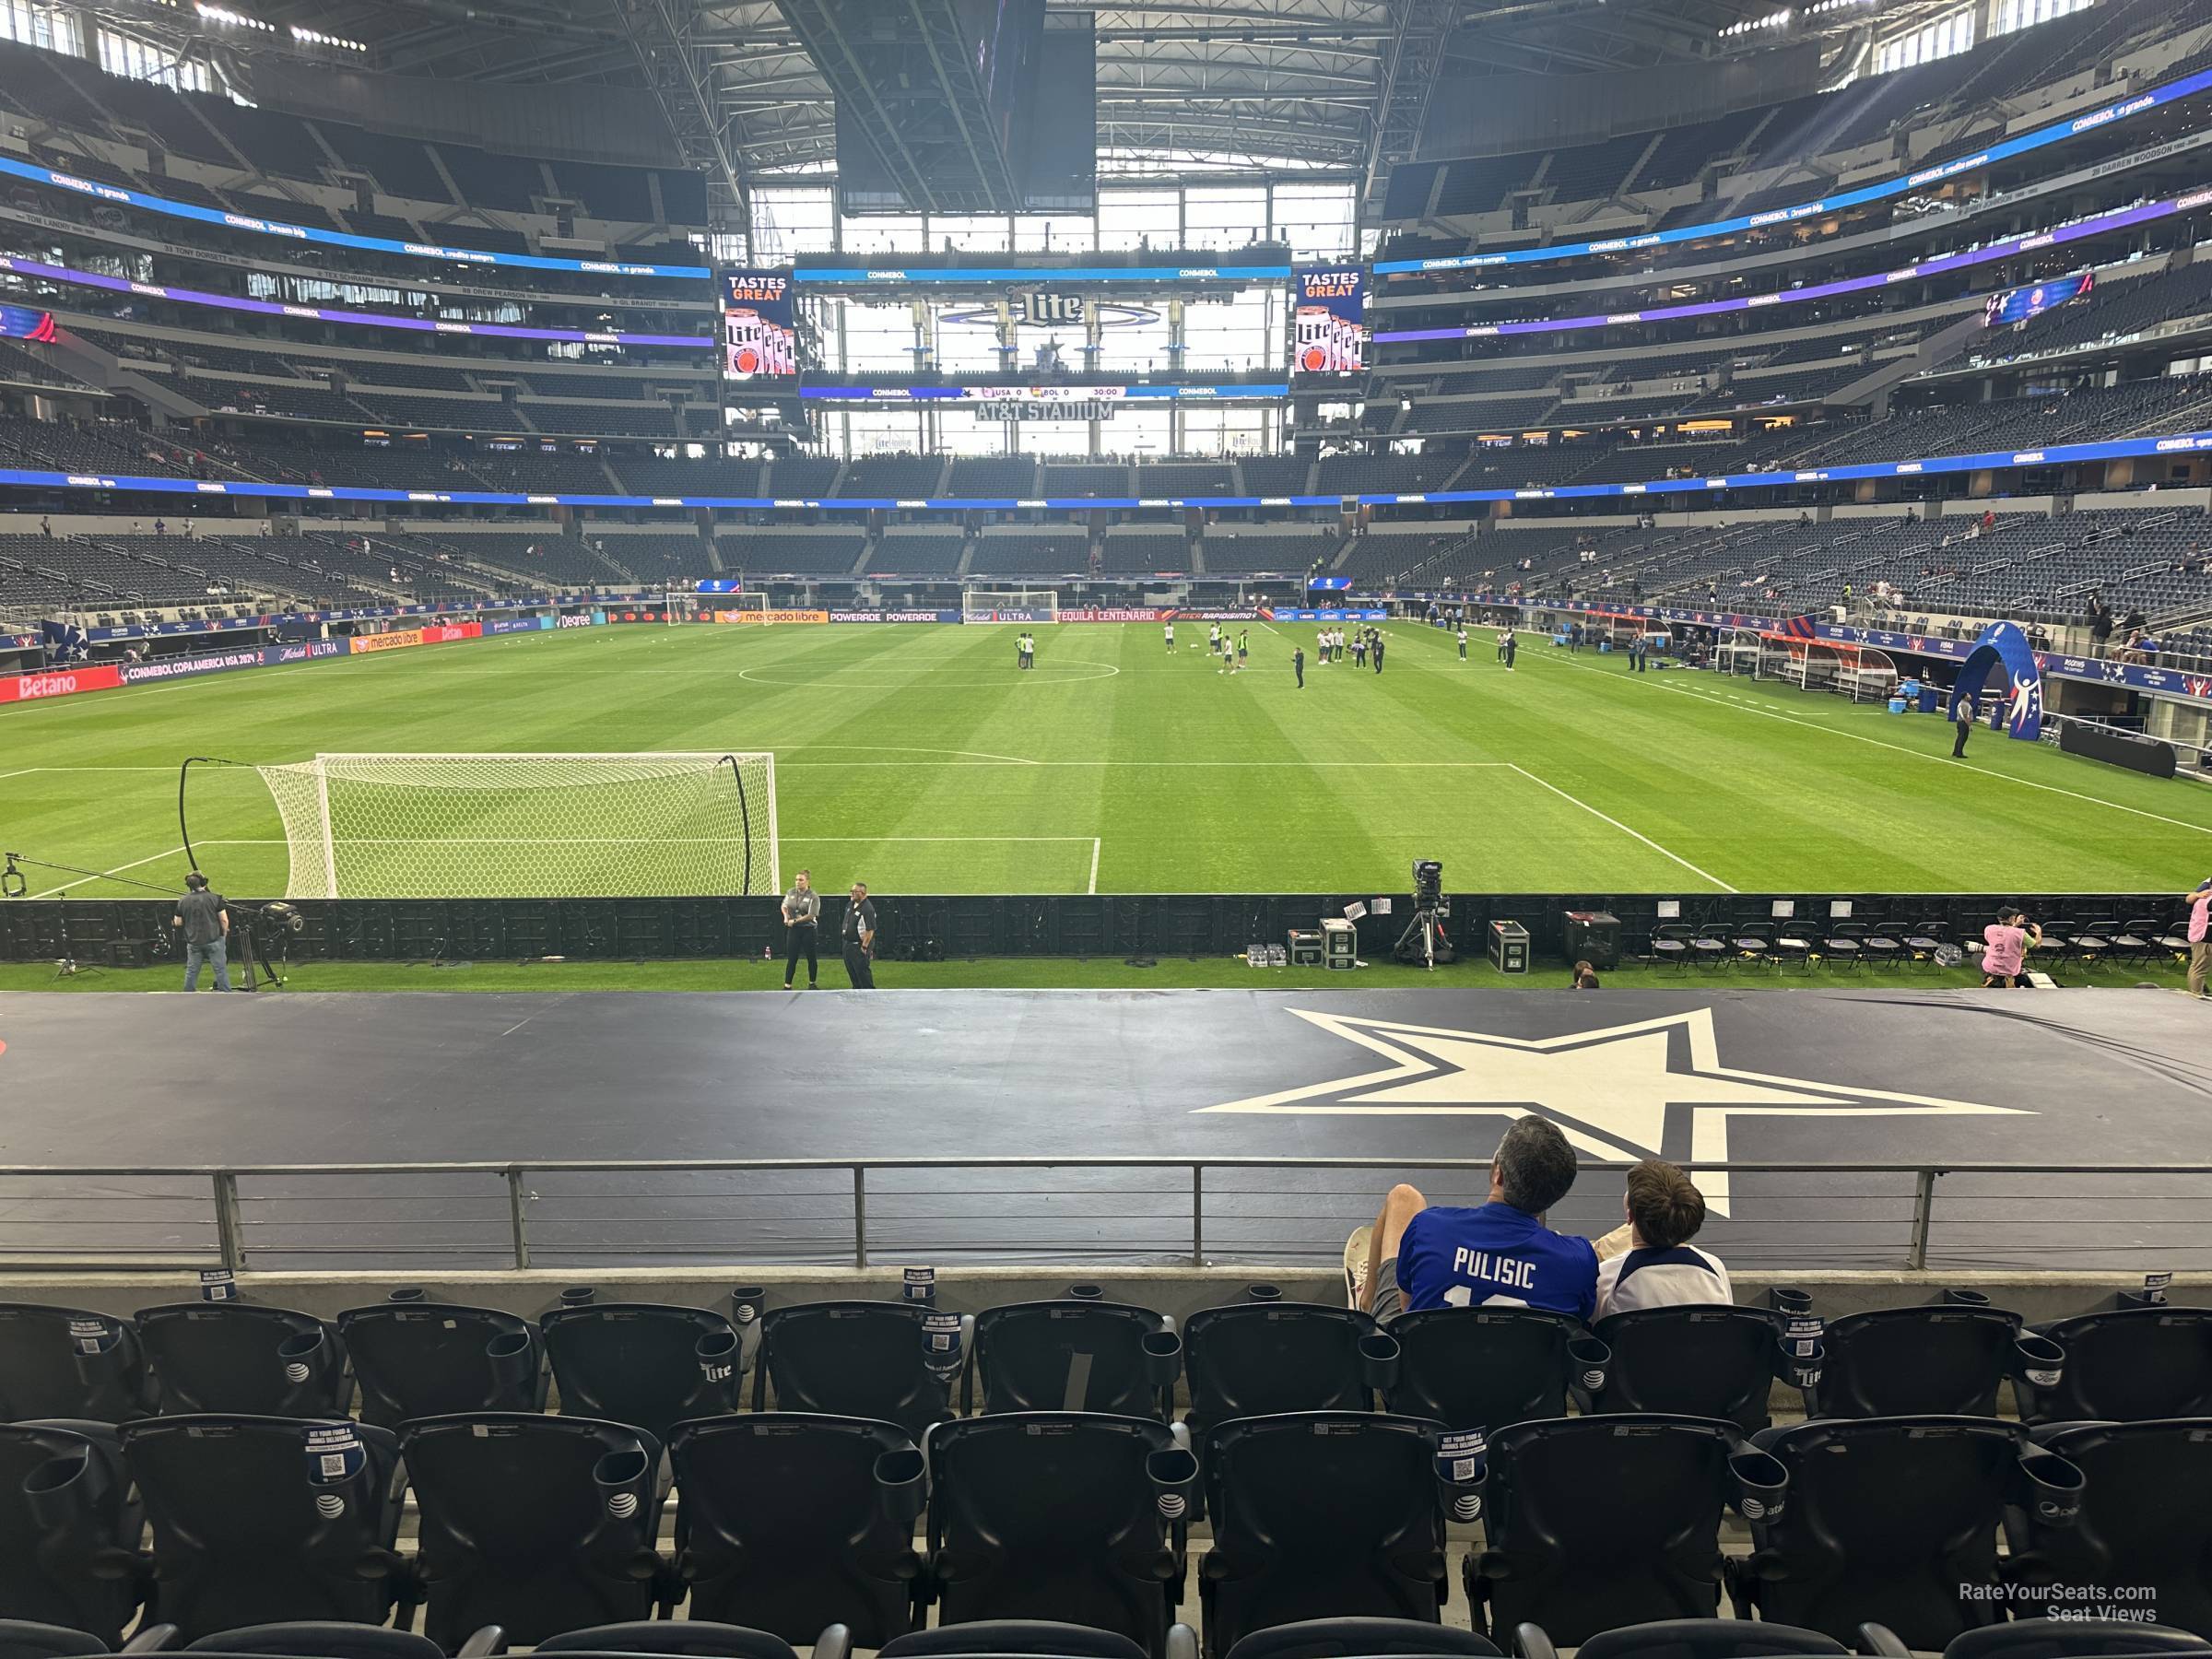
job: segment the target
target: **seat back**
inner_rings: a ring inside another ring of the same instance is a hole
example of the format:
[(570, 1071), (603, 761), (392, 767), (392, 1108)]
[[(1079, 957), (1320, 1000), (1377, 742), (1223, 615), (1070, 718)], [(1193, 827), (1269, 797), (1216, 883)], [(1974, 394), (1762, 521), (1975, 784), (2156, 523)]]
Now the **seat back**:
[(1576, 1659), (1780, 1659), (1783, 1656), (1839, 1656), (1848, 1653), (1842, 1644), (1820, 1633), (1764, 1621), (1715, 1618), (1655, 1621), (1598, 1633), (1583, 1644)]
[(919, 1564), (912, 1544), (924, 1497), (922, 1456), (911, 1438), (894, 1425), (862, 1419), (802, 1414), (748, 1414), (700, 1420), (677, 1426), (669, 1447), (680, 1496), (677, 1524), (677, 1569), (689, 1592), (688, 1618), (747, 1626), (807, 1644), (830, 1623), (847, 1626), (857, 1647), (875, 1648), (912, 1627)]
[(125, 1463), (143, 1500), (152, 1532), (157, 1603), (162, 1621), (176, 1624), (187, 1641), (243, 1626), (294, 1619), (382, 1623), (405, 1582), (404, 1565), (394, 1550), (404, 1492), (395, 1479), (398, 1446), (389, 1431), (336, 1418), (318, 1421), (238, 1416), (198, 1415), (140, 1420), (120, 1430)]
[(562, 1631), (649, 1617), (662, 1564), (654, 1550), (662, 1502), (658, 1440), (641, 1430), (584, 1418), (518, 1414), (468, 1414), (410, 1422), (400, 1432), (401, 1450), (420, 1511), (418, 1569), (428, 1591), (424, 1631), (451, 1653), (480, 1626), (500, 1624), (514, 1646), (530, 1645)]
[(1147, 1461), (1175, 1448), (1171, 1429), (1155, 1419), (1068, 1413), (1008, 1413), (939, 1424), (925, 1440), (931, 1479), (927, 1530), (931, 1578), (944, 1626), (985, 1619), (1051, 1618), (1118, 1632), (1157, 1657), (1163, 1650), (1171, 1601), (1181, 1593), (1182, 1522), (1163, 1516)]
[(1592, 1408), (1600, 1413), (1641, 1412), (1731, 1420), (1748, 1434), (1768, 1426), (1779, 1334), (1773, 1316), (1761, 1309), (1719, 1304), (1692, 1304), (1641, 1309), (1606, 1316), (1594, 1326), (1594, 1335), (1609, 1348), (1611, 1359), (1604, 1387), (1592, 1397)]
[(0, 1659), (79, 1659), (83, 1656), (107, 1653), (111, 1648), (99, 1638), (82, 1630), (32, 1620), (0, 1618)]
[(1963, 1633), (1946, 1648), (1943, 1659), (2150, 1659), (2151, 1654), (2204, 1653), (2212, 1649), (2202, 1636), (2165, 1626), (2115, 1618), (2039, 1618), (2019, 1619)]
[(29, 1304), (0, 1304), (0, 1421), (65, 1418), (118, 1422), (154, 1412), (154, 1390), (135, 1326), (128, 1320), (81, 1310)]
[(1329, 1618), (1269, 1627), (1245, 1635), (1225, 1659), (1372, 1659), (1376, 1656), (1402, 1655), (1406, 1659), (1497, 1659), (1499, 1649), (1481, 1634), (1452, 1626), (1415, 1619)]
[(1863, 1621), (1880, 1622), (1913, 1649), (1940, 1650), (1953, 1636), (2004, 1617), (2001, 1603), (1966, 1598), (1961, 1589), (1994, 1583), (1999, 1517), (2027, 1441), (2024, 1429), (1988, 1418), (1924, 1417), (1809, 1422), (1761, 1437), (1790, 1476), (1789, 1499), (1782, 1517), (1753, 1526), (1754, 1549), (1740, 1581), (1763, 1618), (1815, 1629), (1848, 1643)]
[(1473, 1587), (1486, 1602), (1485, 1622), (1493, 1636), (1533, 1621), (1562, 1647), (1610, 1629), (1650, 1620), (1716, 1616), (1721, 1569), (1719, 1529), (1728, 1492), (1728, 1460), (1741, 1440), (1731, 1424), (1688, 1418), (1620, 1415), (1519, 1423), (1501, 1430), (1490, 1440), (1485, 1498), (1489, 1548), (1475, 1562)]
[(2071, 1524), (2054, 1526), (2026, 1505), (2007, 1510), (2006, 1531), (2012, 1552), (2037, 1560), (2040, 1571), (2063, 1583), (2098, 1586), (2110, 1605), (2150, 1610), (2160, 1623), (2212, 1638), (2212, 1417), (2088, 1425), (2050, 1431), (2041, 1438), (2045, 1448), (2080, 1469), (2085, 1482), (2080, 1512)]
[(2043, 1332), (2065, 1350), (2065, 1366), (2057, 1384), (2047, 1388), (2015, 1380), (2023, 1415), (2032, 1421), (2134, 1421), (2159, 1418), (2212, 1417), (2212, 1308), (2158, 1306), (2110, 1310), (2059, 1322)]
[(1384, 1409), (1399, 1416), (1430, 1419), (1454, 1429), (1492, 1429), (1531, 1418), (1564, 1417), (1570, 1371), (1568, 1343), (1589, 1335), (1578, 1320), (1555, 1312), (1519, 1307), (1437, 1309), (1406, 1313), (1393, 1321), (1387, 1333), (1401, 1347), (1394, 1381), (1382, 1391)]
[(1438, 1424), (1402, 1417), (1354, 1412), (1315, 1412), (1231, 1421), (1208, 1431), (1200, 1453), (1214, 1544), (1202, 1562), (1206, 1651), (1224, 1654), (1253, 1630), (1327, 1617), (1437, 1620), (1445, 1588), (1445, 1514), (1437, 1476)]
[(925, 1325), (932, 1310), (919, 1303), (846, 1300), (772, 1309), (762, 1315), (753, 1408), (764, 1410), (771, 1394), (778, 1410), (863, 1418), (894, 1423), (918, 1440), (931, 1425), (947, 1419), (958, 1364), (933, 1363)]
[(308, 1418), (345, 1417), (351, 1402), (351, 1381), (342, 1337), (312, 1314), (240, 1302), (193, 1302), (141, 1310), (135, 1316), (146, 1354), (153, 1368), (165, 1414), (227, 1414)]
[(727, 1319), (702, 1309), (655, 1304), (607, 1302), (559, 1308), (544, 1315), (540, 1327), (559, 1392), (562, 1414), (633, 1426), (663, 1440), (676, 1422), (735, 1410), (738, 1396), (737, 1336)]
[(1846, 1316), (1825, 1326), (1825, 1356), (1818, 1385), (1811, 1392), (1810, 1415), (1827, 1418), (1994, 1415), (1998, 1387), (2011, 1367), (2021, 1322), (2017, 1314), (1991, 1308), (1942, 1304), (1933, 1306), (1883, 1309)]
[(1184, 1365), (1190, 1402), (1188, 1420), (1194, 1436), (1212, 1424), (1242, 1418), (1303, 1411), (1367, 1410), (1372, 1403), (1369, 1367), (1359, 1345), (1381, 1331), (1370, 1314), (1321, 1304), (1263, 1301), (1206, 1308), (1192, 1314), (1184, 1326)]
[(697, 1655), (704, 1659), (795, 1659), (789, 1643), (763, 1630), (689, 1618), (683, 1620), (663, 1619), (603, 1626), (566, 1633), (537, 1645), (538, 1653)]
[(139, 1602), (144, 1572), (135, 1558), (143, 1527), (112, 1428), (89, 1421), (0, 1424), (0, 1617), (68, 1627), (112, 1646)]
[(441, 1650), (426, 1637), (406, 1630), (339, 1621), (283, 1621), (217, 1632), (190, 1643), (187, 1651), (204, 1653), (269, 1655), (281, 1659), (445, 1659)]
[(415, 1418), (476, 1411), (542, 1409), (547, 1394), (544, 1352), (537, 1332), (528, 1320), (500, 1311), (421, 1302), (394, 1302), (347, 1310), (336, 1319), (359, 1383), (363, 1420), (391, 1427)]
[(984, 1412), (1051, 1410), (1166, 1417), (1181, 1362), (1181, 1342), (1160, 1314), (1140, 1307), (1086, 1300), (1070, 1299), (995, 1307), (977, 1314), (971, 1364), (982, 1378)]

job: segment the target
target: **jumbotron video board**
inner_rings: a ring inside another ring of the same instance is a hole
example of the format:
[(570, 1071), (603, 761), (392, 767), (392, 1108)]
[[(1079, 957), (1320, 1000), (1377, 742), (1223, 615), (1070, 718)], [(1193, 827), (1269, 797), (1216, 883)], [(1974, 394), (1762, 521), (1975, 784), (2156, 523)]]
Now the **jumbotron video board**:
[(789, 273), (735, 269), (723, 275), (723, 368), (725, 380), (740, 382), (794, 377), (799, 373), (796, 309)]

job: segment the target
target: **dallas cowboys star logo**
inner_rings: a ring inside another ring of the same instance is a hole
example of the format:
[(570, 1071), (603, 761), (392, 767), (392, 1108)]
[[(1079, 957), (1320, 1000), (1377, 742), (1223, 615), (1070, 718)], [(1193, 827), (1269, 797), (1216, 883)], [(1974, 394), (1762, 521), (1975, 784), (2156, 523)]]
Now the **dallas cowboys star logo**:
[[(1728, 1159), (1730, 1120), (1745, 1116), (2034, 1115), (2016, 1109), (1765, 1074), (1721, 1065), (1710, 1009), (1700, 1009), (1538, 1041), (1297, 1009), (1288, 1012), (1391, 1061), (1382, 1070), (1200, 1109), (1207, 1112), (1515, 1116), (1535, 1111), (1556, 1124), (1579, 1150), (1606, 1159), (1630, 1162), (1653, 1156), (1709, 1164)], [(1728, 1175), (1707, 1171), (1694, 1178), (1714, 1215), (1728, 1215)], [(1674, 1065), (1678, 1048), (1689, 1064)]]

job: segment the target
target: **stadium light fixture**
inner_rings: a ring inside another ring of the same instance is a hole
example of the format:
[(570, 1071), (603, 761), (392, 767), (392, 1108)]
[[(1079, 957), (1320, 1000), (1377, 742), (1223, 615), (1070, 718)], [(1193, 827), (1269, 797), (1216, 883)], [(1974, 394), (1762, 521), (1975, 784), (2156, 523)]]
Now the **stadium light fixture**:
[(276, 26), (265, 20), (232, 10), (225, 6), (206, 4), (205, 0), (199, 0), (194, 7), (195, 13), (205, 20), (231, 27), (242, 28), (275, 33)]

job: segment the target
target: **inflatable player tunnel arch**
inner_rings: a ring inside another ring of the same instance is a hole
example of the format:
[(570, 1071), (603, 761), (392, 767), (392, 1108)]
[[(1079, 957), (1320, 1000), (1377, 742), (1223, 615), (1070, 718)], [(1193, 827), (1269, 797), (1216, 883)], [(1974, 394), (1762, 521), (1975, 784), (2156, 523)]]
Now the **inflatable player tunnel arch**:
[(1973, 698), (1979, 714), (1986, 719), (1993, 697), (2003, 702), (2003, 728), (2008, 736), (2030, 741), (2040, 739), (2042, 712), (2042, 692), (2040, 665), (2022, 630), (2011, 622), (1995, 622), (1983, 633), (1969, 654), (1953, 687), (1948, 710), (1954, 718), (1960, 699)]

